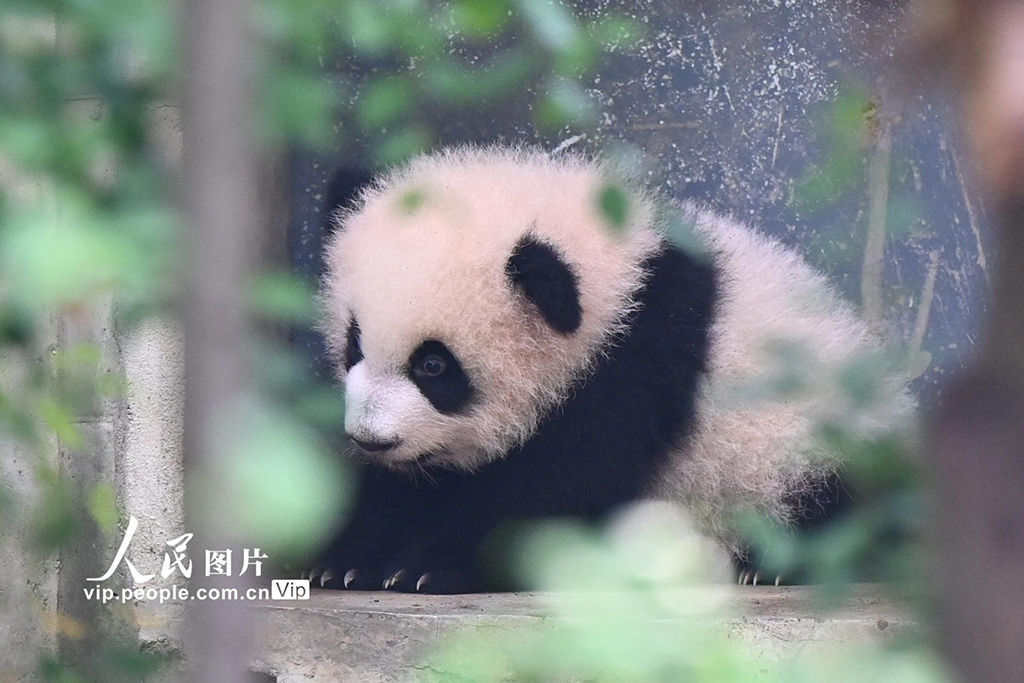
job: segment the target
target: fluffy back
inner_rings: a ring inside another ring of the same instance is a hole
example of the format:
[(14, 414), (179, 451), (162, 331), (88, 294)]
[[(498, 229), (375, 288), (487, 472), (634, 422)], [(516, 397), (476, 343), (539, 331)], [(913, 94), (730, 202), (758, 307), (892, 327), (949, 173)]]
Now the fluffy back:
[[(902, 432), (914, 414), (915, 402), (902, 376), (894, 372), (878, 372), (884, 362), (882, 342), (860, 317), (797, 252), (754, 230), (691, 204), (680, 207), (687, 221), (708, 244), (721, 276), (721, 299), (714, 324), (708, 370), (700, 389), (700, 416), (695, 431), (656, 492), (662, 497), (685, 501), (710, 533), (728, 538), (731, 514), (748, 507), (784, 521), (794, 511), (786, 504), (803, 491), (821, 485), (825, 477), (839, 466), (836, 453), (824, 446), (819, 429), (826, 425), (840, 425), (858, 439)], [(857, 397), (845, 387), (861, 362), (864, 376), (873, 375), (878, 381), (870, 397)]]

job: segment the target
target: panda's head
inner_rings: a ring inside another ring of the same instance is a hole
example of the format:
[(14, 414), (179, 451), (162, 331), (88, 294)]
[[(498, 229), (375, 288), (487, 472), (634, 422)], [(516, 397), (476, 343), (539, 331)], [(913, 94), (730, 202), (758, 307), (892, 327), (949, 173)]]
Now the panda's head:
[(608, 181), (600, 167), (573, 157), (554, 160), (539, 152), (463, 149), (421, 158), (365, 191), (353, 209), (336, 216), (337, 231), (326, 249), (327, 273), (322, 300), (327, 340), (346, 388), (345, 430), (364, 456), (394, 468), (437, 466), (473, 469), (528, 438), (545, 415), (566, 398), (574, 381), (584, 375), (613, 336), (627, 325), (634, 295), (644, 276), (643, 261), (661, 244), (648, 201), (636, 193), (625, 225), (613, 228), (599, 207), (599, 198)]

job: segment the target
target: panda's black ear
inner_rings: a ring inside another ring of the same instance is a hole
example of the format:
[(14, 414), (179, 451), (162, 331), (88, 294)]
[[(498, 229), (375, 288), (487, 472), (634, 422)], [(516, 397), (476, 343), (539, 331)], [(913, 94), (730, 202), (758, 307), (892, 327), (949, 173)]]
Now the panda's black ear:
[(327, 185), (324, 197), (323, 213), (324, 221), (324, 233), (329, 235), (334, 233), (338, 227), (335, 218), (339, 210), (347, 210), (353, 208), (363, 188), (372, 183), (375, 178), (371, 172), (363, 168), (343, 166), (336, 170)]
[(553, 247), (530, 236), (526, 236), (515, 245), (506, 265), (506, 273), (511, 283), (536, 306), (547, 323), (557, 332), (567, 335), (575, 332), (581, 324), (582, 314), (578, 288), (578, 277)]

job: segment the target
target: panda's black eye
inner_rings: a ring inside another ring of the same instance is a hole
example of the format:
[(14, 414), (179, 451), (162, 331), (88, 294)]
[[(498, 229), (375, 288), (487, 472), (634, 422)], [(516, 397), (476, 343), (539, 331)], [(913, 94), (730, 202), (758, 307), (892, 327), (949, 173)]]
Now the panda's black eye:
[(444, 373), (447, 367), (445, 360), (440, 356), (436, 354), (430, 354), (420, 359), (413, 371), (419, 376), (432, 378), (437, 377)]
[(428, 339), (411, 353), (407, 367), (408, 376), (416, 385), (422, 393), (439, 412), (446, 414), (454, 414), (464, 409), (473, 397), (475, 390), (473, 385), (458, 359), (444, 343), (435, 339)]
[(354, 318), (350, 324), (347, 334), (344, 358), (345, 371), (349, 370), (363, 359), (363, 354), (361, 349), (360, 330), (358, 324)]

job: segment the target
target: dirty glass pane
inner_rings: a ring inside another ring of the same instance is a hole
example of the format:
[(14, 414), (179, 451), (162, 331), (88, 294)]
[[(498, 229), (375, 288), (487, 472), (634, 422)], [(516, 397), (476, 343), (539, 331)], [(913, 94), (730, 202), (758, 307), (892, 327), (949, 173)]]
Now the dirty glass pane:
[[(947, 103), (904, 96), (910, 90), (894, 56), (908, 38), (900, 27), (905, 11), (897, 2), (823, 2), (780, 0), (657, 2), (576, 2), (574, 10), (588, 16), (620, 11), (644, 26), (644, 35), (637, 45), (614, 50), (588, 78), (588, 92), (598, 104), (594, 129), (578, 140), (575, 128), (540, 136), (530, 95), (457, 110), (416, 112), (440, 131), (439, 144), (521, 142), (594, 151), (631, 145), (648, 155), (647, 183), (673, 198), (697, 200), (750, 223), (796, 247), (852, 302), (891, 339), (902, 342), (920, 377), (916, 384), (926, 404), (935, 400), (944, 377), (961, 366), (977, 340), (974, 333), (988, 284), (990, 243), (984, 212), (965, 176), (969, 176)], [(310, 276), (319, 274), (324, 184), (334, 168), (364, 169), (373, 165), (364, 140), (356, 138), (327, 156), (295, 151), (292, 158), (290, 244), (293, 267)], [(334, 77), (351, 82), (384, 71), (403, 73), (405, 65), (333, 63)], [(319, 358), (319, 342), (306, 333), (299, 338)], [(350, 136), (358, 128), (343, 120)]]

